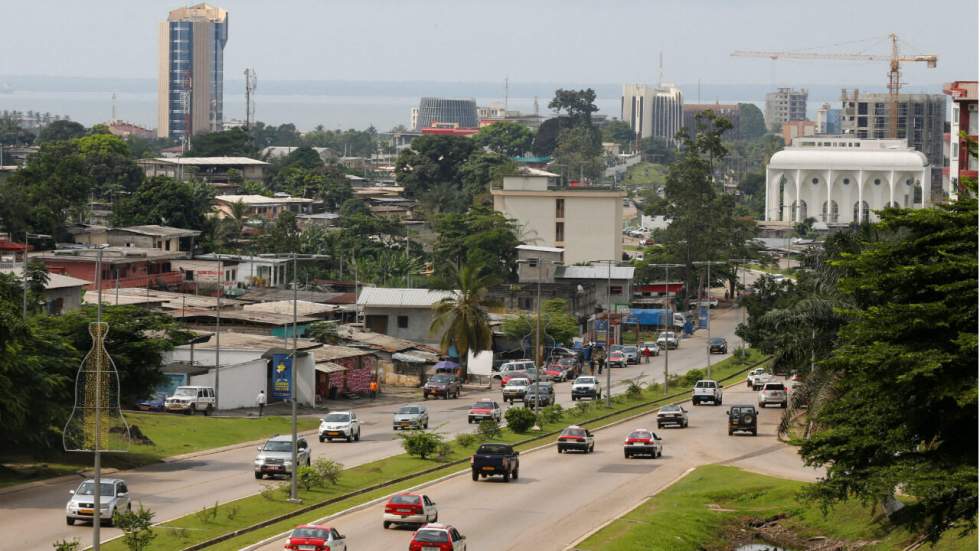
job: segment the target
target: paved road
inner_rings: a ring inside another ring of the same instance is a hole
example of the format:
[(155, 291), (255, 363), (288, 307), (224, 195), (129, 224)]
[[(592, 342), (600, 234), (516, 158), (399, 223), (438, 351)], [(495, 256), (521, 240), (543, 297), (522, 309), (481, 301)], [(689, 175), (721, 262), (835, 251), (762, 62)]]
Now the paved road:
[[(242, 447), (196, 458), (151, 466), (115, 474), (126, 480), (135, 500), (141, 501), (156, 513), (156, 519), (162, 522), (197, 511), (206, 506), (258, 493), (264, 486), (252, 476), (251, 468), (256, 451), (251, 447)], [(91, 541), (91, 528), (87, 525), (66, 526), (63, 509), (68, 497), (68, 491), (77, 485), (60, 482), (48, 483), (25, 490), (4, 495), (0, 504), (0, 550), (50, 550), (52, 542), (64, 538), (76, 537), (83, 541)], [(356, 443), (335, 442), (322, 444), (312, 439), (312, 458), (327, 456), (349, 467), (402, 453), (401, 442), (389, 425), (394, 406), (361, 407), (358, 403), (357, 412), (363, 424), (361, 441)], [(429, 401), (431, 427), (449, 435), (474, 430), (466, 421), (467, 406), (476, 399), (486, 397), (501, 400), (498, 390), (468, 393), (457, 400)], [(705, 367), (706, 360), (706, 336), (700, 333), (683, 341), (679, 349), (670, 353), (670, 372), (674, 374)], [(648, 363), (612, 371), (614, 391), (623, 385), (622, 380), (645, 374), (645, 379), (662, 381), (664, 355)], [(726, 335), (733, 346), (736, 341), (733, 332), (739, 318), (735, 309), (720, 309), (713, 312), (712, 335)], [(557, 400), (564, 405), (571, 405), (569, 383), (557, 385)], [(105, 527), (102, 531), (103, 540), (114, 537), (119, 531)], [(725, 357), (714, 355), (713, 363)]]
[[(756, 394), (740, 386), (725, 392), (725, 406), (690, 406), (690, 426), (686, 429), (667, 429), (656, 431), (663, 437), (664, 455), (658, 459), (635, 458), (626, 460), (622, 452), (623, 437), (634, 427), (656, 428), (655, 416), (649, 415), (630, 423), (597, 432), (595, 454), (558, 454), (551, 448), (521, 455), (520, 479), (507, 483), (493, 478), (474, 482), (466, 474), (430, 486), (424, 491), (438, 504), (440, 521), (456, 526), (467, 538), (469, 549), (561, 550), (582, 536), (655, 494), (690, 468), (709, 463), (731, 464), (754, 471), (802, 480), (815, 480), (818, 472), (804, 467), (794, 449), (779, 442), (775, 433), (782, 409), (772, 408), (761, 412), (758, 437), (746, 435), (728, 436), (724, 411), (732, 403), (754, 403)], [(384, 530), (381, 524), (383, 505), (377, 505), (332, 520), (330, 524), (347, 536), (349, 544), (360, 551), (406, 549), (413, 528)], [(280, 540), (259, 548), (263, 551), (281, 550), (284, 541)]]

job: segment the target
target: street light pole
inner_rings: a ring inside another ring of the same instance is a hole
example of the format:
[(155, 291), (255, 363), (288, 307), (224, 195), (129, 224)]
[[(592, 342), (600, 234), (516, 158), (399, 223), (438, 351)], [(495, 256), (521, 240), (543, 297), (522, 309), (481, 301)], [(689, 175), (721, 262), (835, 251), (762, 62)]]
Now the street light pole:
[[(95, 390), (94, 425), (95, 433), (93, 454), (94, 458), (93, 541), (93, 551), (100, 551), (101, 498), (101, 453), (100, 449), (101, 431), (101, 390), (102, 366), (98, 364), (95, 380)], [(97, 252), (96, 272), (97, 300), (97, 311), (96, 332), (101, 338), (102, 300), (102, 263), (103, 249), (99, 248)], [(100, 351), (98, 355), (100, 363), (102, 356)]]
[(215, 336), (216, 340), (215, 357), (215, 410), (219, 410), (220, 390), (220, 348), (221, 320), (221, 307), (222, 309), (221, 299), (223, 292), (223, 279), (224, 275), (223, 268), (223, 262), (219, 259), (218, 274), (218, 292), (216, 304), (216, 332)]
[[(707, 378), (711, 379), (711, 352), (710, 341), (711, 337), (710, 318), (710, 294), (708, 294), (708, 300), (706, 326), (707, 331), (708, 345), (706, 346), (707, 362)], [(727, 264), (727, 262), (721, 261), (694, 261), (693, 265), (707, 265), (707, 279), (705, 283), (706, 294), (710, 292), (711, 285), (710, 270), (712, 264)], [(702, 307), (703, 300), (698, 303), (698, 310)]]
[(26, 320), (28, 307), (28, 258), (30, 246), (30, 239), (47, 239), (52, 237), (50, 235), (42, 234), (36, 234), (27, 232), (25, 235), (25, 246), (23, 258), (23, 267), (22, 271), (23, 275), (23, 279), (22, 283), (23, 287), (23, 294), (22, 317)]
[(612, 260), (607, 260), (607, 311), (606, 336), (607, 350), (605, 360), (605, 367), (607, 375), (606, 403), (607, 407), (611, 407), (611, 369), (609, 361), (609, 350), (611, 347), (612, 323), (612, 310), (611, 287), (611, 276)]

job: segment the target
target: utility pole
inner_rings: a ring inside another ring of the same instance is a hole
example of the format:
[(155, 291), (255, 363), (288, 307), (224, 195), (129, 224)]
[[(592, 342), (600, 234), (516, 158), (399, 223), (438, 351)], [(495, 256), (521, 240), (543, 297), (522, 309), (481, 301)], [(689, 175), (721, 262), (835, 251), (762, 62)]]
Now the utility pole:
[[(710, 341), (711, 337), (710, 320), (710, 294), (708, 294), (708, 304), (706, 308), (707, 315), (706, 324), (708, 343), (705, 349), (706, 350), (707, 364), (707, 372), (706, 376), (709, 380), (711, 377), (711, 364)], [(712, 264), (728, 264), (724, 261), (694, 261), (693, 265), (707, 265), (707, 279), (705, 283), (705, 288), (706, 292), (710, 291), (711, 285), (711, 271), (710, 269)], [(703, 306), (703, 299), (698, 305), (699, 311)]]
[[(670, 297), (669, 284), (670, 284), (669, 271), (671, 267), (681, 268), (685, 266), (682, 264), (650, 264), (649, 267), (661, 267), (665, 268), (665, 293), (668, 298), (668, 303), (667, 322), (664, 330), (675, 333), (675, 338), (679, 340), (679, 336), (676, 331), (671, 331), (674, 329), (673, 312), (673, 301)], [(665, 397), (668, 393), (669, 379), (669, 348), (668, 339), (665, 339), (664, 354), (664, 391)]]
[(22, 283), (23, 287), (23, 294), (22, 317), (26, 320), (28, 308), (28, 291), (29, 287), (28, 280), (28, 259), (31, 239), (50, 239), (51, 235), (41, 234), (36, 234), (28, 232), (25, 235), (25, 247), (23, 257), (23, 279)]
[(221, 315), (221, 307), (222, 309), (221, 299), (223, 292), (223, 262), (219, 259), (218, 272), (218, 293), (216, 303), (216, 332), (215, 336), (216, 340), (215, 357), (215, 410), (218, 410), (220, 406), (219, 400), (220, 394), (220, 353)]

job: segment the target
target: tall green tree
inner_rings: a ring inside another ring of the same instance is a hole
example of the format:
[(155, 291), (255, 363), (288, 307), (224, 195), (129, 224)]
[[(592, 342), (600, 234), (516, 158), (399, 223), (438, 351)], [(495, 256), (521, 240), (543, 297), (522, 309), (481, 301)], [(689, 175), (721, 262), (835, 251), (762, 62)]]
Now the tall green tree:
[(486, 148), (493, 152), (509, 157), (519, 156), (530, 150), (535, 134), (525, 126), (514, 122), (503, 121), (483, 127), (473, 138), (479, 147)]
[(458, 269), (453, 268), (454, 295), (442, 299), (433, 305), (434, 315), (430, 331), (439, 337), (441, 350), (445, 355), (452, 346), (459, 353), (465, 376), (466, 364), (469, 351), (478, 352), (492, 349), (492, 333), (489, 322), (488, 309), (492, 304), (488, 297), (488, 289), (494, 282), (493, 275), (482, 274), (479, 266), (464, 265)]
[(85, 136), (87, 132), (84, 126), (79, 123), (68, 120), (57, 120), (43, 127), (38, 135), (37, 142), (41, 144), (58, 141), (68, 141)]
[(212, 209), (213, 189), (205, 183), (196, 181), (179, 181), (166, 177), (155, 177), (145, 180), (133, 194), (120, 200), (113, 212), (113, 223), (119, 226), (130, 225), (157, 224), (204, 231), (208, 226), (208, 216)]
[(118, 137), (110, 134), (91, 134), (77, 139), (79, 151), (92, 179), (94, 195), (98, 197), (109, 198), (120, 192), (131, 192), (135, 191), (144, 178), (142, 172), (135, 163), (129, 147), (125, 141)]
[(396, 161), (395, 173), (397, 182), (405, 188), (404, 192), (407, 197), (418, 197), (438, 183), (448, 183), (460, 189), (462, 179), (460, 173), (462, 166), (476, 149), (476, 143), (469, 139), (454, 136), (424, 135), (413, 141), (410, 148), (402, 151)]
[(559, 165), (565, 176), (570, 179), (598, 179), (602, 174), (603, 167), (601, 142), (597, 132), (590, 126), (581, 125), (561, 131), (554, 153), (555, 162)]
[(446, 214), (436, 217), (435, 228), (438, 236), (433, 248), (435, 279), (446, 285), (451, 284), (455, 277), (454, 268), (465, 265), (478, 266), (485, 272), (491, 274), (499, 281), (512, 281), (516, 272), (517, 247), (521, 242), (518, 236), (516, 224), (499, 213), (486, 206), (475, 206), (466, 212)]
[[(570, 344), (573, 337), (578, 336), (578, 324), (576, 318), (570, 314), (567, 301), (559, 298), (543, 300), (541, 309), (542, 345), (546, 345), (551, 340), (558, 343)], [(517, 316), (506, 319), (501, 328), (504, 334), (512, 338), (519, 340), (529, 336), (532, 342), (536, 333), (537, 313), (523, 313)]]
[(739, 138), (744, 139), (752, 139), (760, 137), (766, 134), (767, 130), (763, 114), (759, 108), (753, 104), (747, 103), (739, 103)]
[(563, 111), (578, 124), (583, 123), (587, 125), (591, 125), (591, 117), (592, 113), (597, 112), (599, 108), (595, 105), (596, 93), (592, 88), (581, 90), (573, 90), (557, 89), (554, 98), (548, 103), (548, 108), (554, 110), (559, 114)]
[(636, 139), (636, 135), (632, 129), (629, 123), (621, 120), (612, 120), (601, 126), (602, 140), (605, 142), (613, 142), (619, 144), (621, 148), (625, 151), (631, 150)]
[(191, 140), (191, 148), (184, 156), (191, 157), (216, 157), (220, 156), (237, 157), (257, 157), (258, 151), (252, 136), (242, 128), (233, 128), (228, 130), (196, 135)]

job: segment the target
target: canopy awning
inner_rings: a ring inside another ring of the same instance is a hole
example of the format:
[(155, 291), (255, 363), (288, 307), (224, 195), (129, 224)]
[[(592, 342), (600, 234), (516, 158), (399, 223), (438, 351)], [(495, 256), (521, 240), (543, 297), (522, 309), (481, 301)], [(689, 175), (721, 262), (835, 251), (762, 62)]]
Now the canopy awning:
[(315, 370), (319, 372), (328, 373), (338, 372), (347, 370), (347, 367), (333, 362), (323, 362), (315, 364)]
[(431, 363), (434, 358), (427, 357), (421, 353), (397, 352), (391, 355), (393, 360), (405, 363)]

